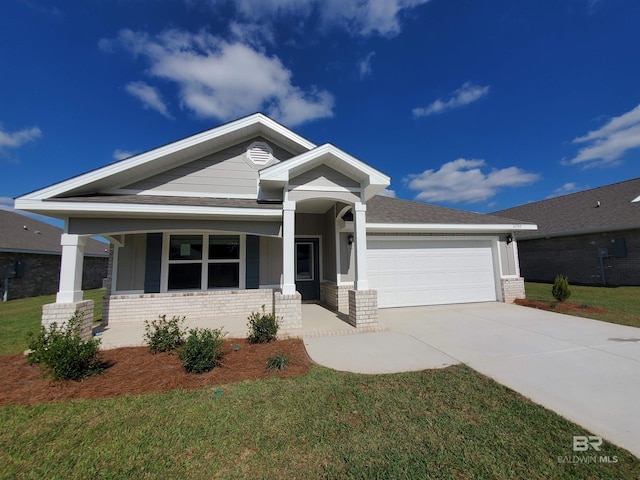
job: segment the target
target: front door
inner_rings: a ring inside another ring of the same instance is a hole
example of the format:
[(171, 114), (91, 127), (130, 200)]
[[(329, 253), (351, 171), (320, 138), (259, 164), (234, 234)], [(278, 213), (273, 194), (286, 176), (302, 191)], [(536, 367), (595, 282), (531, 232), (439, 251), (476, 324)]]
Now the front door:
[(303, 300), (320, 300), (319, 259), (319, 240), (316, 238), (297, 238), (295, 241), (295, 255), (296, 289), (301, 295)]

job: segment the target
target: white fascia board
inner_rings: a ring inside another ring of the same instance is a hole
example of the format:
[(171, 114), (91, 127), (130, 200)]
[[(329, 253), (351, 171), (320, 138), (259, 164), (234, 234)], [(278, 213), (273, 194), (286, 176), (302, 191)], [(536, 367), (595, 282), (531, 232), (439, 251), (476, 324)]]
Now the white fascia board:
[(290, 171), (316, 159), (328, 154), (333, 156), (365, 174), (369, 179), (369, 184), (374, 184), (388, 186), (390, 183), (390, 177), (332, 145), (327, 143), (313, 149), (298, 156), (293, 159), (272, 166), (260, 171), (260, 179), (284, 182), (289, 181)]
[(229, 123), (149, 151), (86, 173), (23, 196), (18, 198), (41, 200), (51, 198), (82, 186), (122, 172), (174, 153), (249, 127), (259, 124), (274, 132), (283, 136), (307, 149), (316, 148), (314, 144), (267, 117), (258, 113)]
[(15, 205), (21, 205), (18, 208), (33, 212), (63, 212), (69, 214), (98, 213), (121, 214), (139, 214), (196, 215), (240, 217), (282, 218), (282, 209), (263, 209), (198, 206), (172, 205), (128, 204), (101, 203), (67, 202), (28, 200), (18, 200)]
[(436, 232), (467, 232), (471, 233), (480, 232), (489, 232), (493, 233), (510, 232), (528, 230), (537, 230), (537, 225), (527, 224), (397, 224), (367, 223), (366, 228), (368, 232)]

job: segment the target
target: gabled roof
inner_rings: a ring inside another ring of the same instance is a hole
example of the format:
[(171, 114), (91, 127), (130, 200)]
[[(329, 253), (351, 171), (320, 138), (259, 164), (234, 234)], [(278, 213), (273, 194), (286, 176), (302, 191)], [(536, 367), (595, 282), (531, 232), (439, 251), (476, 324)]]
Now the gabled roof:
[(537, 238), (622, 230), (640, 228), (640, 178), (630, 180), (553, 198), (495, 212), (492, 214), (519, 218), (525, 221), (535, 222), (538, 226), (538, 231), (533, 234), (522, 235), (518, 238)]
[(398, 224), (402, 224), (401, 229), (408, 231), (468, 231), (491, 232), (508, 232), (520, 230), (535, 230), (536, 224), (511, 219), (500, 216), (482, 214), (448, 208), (420, 202), (400, 199), (377, 195), (370, 199), (367, 203), (367, 230), (398, 230)]
[[(61, 239), (62, 229), (15, 212), (0, 209), (0, 252), (16, 252), (50, 254), (61, 254)], [(89, 239), (85, 248), (85, 255), (96, 256), (107, 256), (108, 244)]]
[(345, 152), (331, 144), (326, 143), (292, 159), (269, 167), (260, 171), (259, 176), (261, 182), (271, 182), (283, 185), (295, 176), (320, 164), (324, 164), (361, 183), (365, 189), (365, 198), (369, 198), (390, 184), (390, 177)]
[(139, 178), (144, 178), (196, 159), (201, 156), (256, 136), (264, 136), (297, 155), (316, 147), (316, 145), (268, 117), (260, 113), (251, 115), (128, 158), (19, 197), (16, 202), (20, 203), (23, 200), (43, 200), (63, 196), (75, 196), (100, 192), (129, 183)]

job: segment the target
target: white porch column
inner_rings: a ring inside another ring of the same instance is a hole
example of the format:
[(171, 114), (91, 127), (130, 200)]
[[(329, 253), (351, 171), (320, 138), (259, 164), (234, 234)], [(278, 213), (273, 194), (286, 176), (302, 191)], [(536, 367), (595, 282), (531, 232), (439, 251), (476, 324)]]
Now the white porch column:
[(354, 205), (354, 218), (355, 248), (356, 272), (355, 290), (369, 290), (367, 259), (366, 221), (366, 205), (357, 201)]
[(84, 253), (86, 238), (75, 234), (61, 234), (62, 253), (59, 289), (56, 299), (56, 303), (73, 303), (82, 301), (83, 296), (82, 287), (82, 280)]
[(283, 204), (283, 273), (281, 289), (283, 295), (292, 295), (296, 293), (295, 276), (295, 219), (296, 201), (285, 201)]

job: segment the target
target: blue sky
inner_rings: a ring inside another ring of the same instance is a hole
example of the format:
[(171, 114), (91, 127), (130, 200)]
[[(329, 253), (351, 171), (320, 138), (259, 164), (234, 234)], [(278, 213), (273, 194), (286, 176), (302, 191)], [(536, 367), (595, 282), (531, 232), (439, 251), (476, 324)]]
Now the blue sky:
[(260, 110), (318, 144), (330, 142), (392, 177), (391, 195), (484, 213), (640, 176), (640, 2), (634, 0), (261, 0), (5, 0), (0, 3), (0, 205), (10, 209), (11, 198)]

